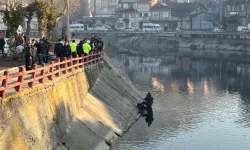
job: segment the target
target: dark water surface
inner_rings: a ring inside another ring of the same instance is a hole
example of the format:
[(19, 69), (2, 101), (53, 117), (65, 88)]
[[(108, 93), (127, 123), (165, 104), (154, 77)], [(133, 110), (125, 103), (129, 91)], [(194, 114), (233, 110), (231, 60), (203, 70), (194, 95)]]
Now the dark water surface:
[(112, 147), (112, 150), (250, 150), (250, 65), (246, 64), (238, 64), (233, 62), (209, 60), (193, 60), (186, 58), (162, 57), (149, 58), (123, 55), (114, 55), (113, 58), (121, 67), (119, 68), (124, 71), (135, 85), (144, 95), (148, 90), (152, 92), (155, 99), (153, 107), (154, 113), (154, 121), (149, 128), (146, 123), (143, 117)]

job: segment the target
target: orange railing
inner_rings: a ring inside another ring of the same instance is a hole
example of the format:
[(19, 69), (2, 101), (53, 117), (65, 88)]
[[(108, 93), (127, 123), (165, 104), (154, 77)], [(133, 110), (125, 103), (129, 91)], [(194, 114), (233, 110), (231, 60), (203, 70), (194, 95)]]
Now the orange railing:
[(103, 51), (99, 53), (93, 53), (93, 52), (86, 56), (73, 58), (72, 57), (66, 58), (62, 61), (61, 62), (59, 57), (55, 62), (51, 61), (49, 65), (42, 64), (41, 66), (34, 65), (32, 70), (26, 71), (24, 67), (19, 67), (19, 71), (13, 72), (12, 73), (9, 71), (5, 71), (3, 75), (0, 75), (0, 84), (2, 81), (2, 85), (0, 85), (0, 97), (3, 98), (5, 97), (7, 92), (12, 90), (13, 89), (17, 92), (21, 92), (24, 85), (28, 85), (31, 89), (36, 81), (40, 84), (44, 84), (45, 83), (45, 79), (48, 78), (48, 79), (53, 81), (54, 77), (59, 77), (61, 73), (62, 74), (67, 74), (67, 72), (72, 72), (72, 71), (80, 68), (84, 68), (85, 65), (90, 66), (102, 60), (103, 60), (104, 55)]

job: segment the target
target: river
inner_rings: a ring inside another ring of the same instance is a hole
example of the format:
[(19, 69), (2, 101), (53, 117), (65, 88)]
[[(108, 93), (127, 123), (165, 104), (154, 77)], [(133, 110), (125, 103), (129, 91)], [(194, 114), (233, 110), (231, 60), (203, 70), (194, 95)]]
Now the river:
[(150, 127), (147, 126), (144, 118), (140, 118), (123, 137), (122, 137), (112, 146), (112, 150), (250, 150), (250, 65), (227, 61), (197, 59), (181, 58), (176, 58), (173, 56), (144, 57), (123, 55), (114, 54), (110, 57), (119, 65), (121, 70), (125, 73), (136, 86), (141, 93), (145, 95), (148, 91), (152, 92), (154, 99), (153, 109), (154, 113), (154, 121)]

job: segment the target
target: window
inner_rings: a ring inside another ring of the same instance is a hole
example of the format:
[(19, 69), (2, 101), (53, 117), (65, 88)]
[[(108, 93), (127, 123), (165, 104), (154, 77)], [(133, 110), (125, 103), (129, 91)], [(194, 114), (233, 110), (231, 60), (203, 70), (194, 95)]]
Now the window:
[(122, 13), (118, 13), (117, 17), (119, 18), (123, 18), (123, 14)]
[(168, 18), (169, 16), (169, 12), (163, 12), (163, 16), (164, 18)]
[(131, 16), (131, 18), (135, 18), (135, 13), (132, 13)]
[(144, 17), (148, 17), (148, 13), (144, 13)]
[(142, 13), (139, 13), (139, 17), (142, 17)]
[(123, 28), (124, 27), (124, 23), (117, 23), (117, 28)]
[(135, 27), (136, 25), (136, 23), (131, 23), (131, 27)]
[(129, 14), (126, 13), (125, 16), (125, 18), (129, 18)]
[(158, 14), (154, 14), (154, 17), (158, 17)]
[(232, 10), (231, 9), (230, 5), (228, 5), (227, 8), (228, 11)]
[(131, 9), (133, 9), (133, 3), (129, 3), (131, 4), (128, 4), (128, 8)]
[(245, 7), (244, 5), (241, 5), (241, 11), (244, 11)]

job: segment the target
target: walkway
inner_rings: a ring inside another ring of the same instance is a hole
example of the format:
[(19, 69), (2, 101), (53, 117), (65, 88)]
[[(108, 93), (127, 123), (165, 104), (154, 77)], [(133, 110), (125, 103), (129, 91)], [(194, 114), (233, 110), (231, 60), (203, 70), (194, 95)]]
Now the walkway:
[(50, 64), (46, 65), (45, 64), (39, 65), (35, 65), (33, 66), (33, 70), (27, 71), (26, 71), (24, 66), (8, 69), (10, 70), (2, 71), (0, 73), (0, 83), (2, 83), (2, 85), (0, 85), (0, 99), (5, 97), (7, 95), (14, 93), (19, 92), (26, 88), (31, 88), (37, 85), (42, 85), (49, 81), (51, 81), (56, 77), (60, 76), (62, 74), (66, 74), (72, 72), (73, 70), (77, 70), (86, 67), (90, 67), (100, 61), (103, 60), (104, 53), (103, 51), (100, 53), (92, 53), (87, 56), (74, 58), (70, 57), (69, 59), (64, 58), (64, 61), (60, 62), (60, 58), (59, 60), (58, 58), (56, 62), (50, 62)]

